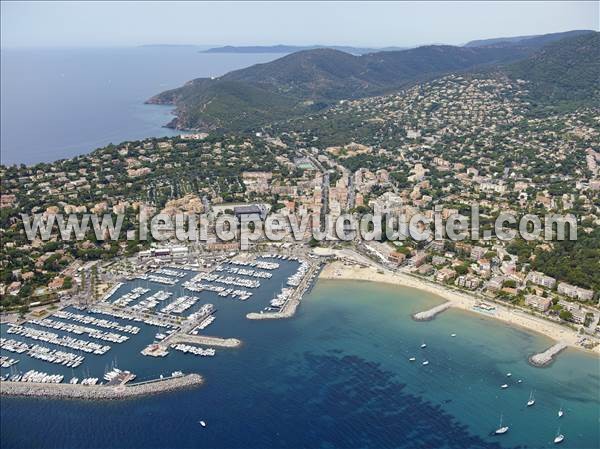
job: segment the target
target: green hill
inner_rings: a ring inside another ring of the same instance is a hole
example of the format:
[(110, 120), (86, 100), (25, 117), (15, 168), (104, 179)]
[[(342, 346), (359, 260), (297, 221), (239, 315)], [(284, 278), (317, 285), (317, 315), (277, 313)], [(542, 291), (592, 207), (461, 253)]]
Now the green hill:
[[(434, 78), (448, 73), (469, 71), (478, 68), (505, 66), (510, 75), (534, 81), (533, 97), (547, 97), (552, 101), (584, 96), (593, 78), (592, 69), (597, 66), (597, 56), (579, 67), (580, 56), (593, 54), (593, 40), (598, 38), (597, 32), (553, 43), (531, 59), (525, 59), (537, 52), (541, 40), (554, 40), (555, 36), (549, 35), (523, 40), (531, 44), (462, 47), (435, 45), (400, 51), (386, 51), (357, 56), (333, 49), (319, 49), (296, 52), (273, 61), (230, 72), (216, 79), (201, 78), (191, 81), (179, 88), (164, 92), (150, 99), (149, 103), (176, 105), (176, 117), (169, 126), (184, 129), (249, 129), (270, 121), (282, 119), (318, 110), (343, 99), (353, 99), (393, 92), (416, 82)], [(571, 68), (557, 67), (559, 63), (572, 64)], [(576, 89), (569, 94), (565, 90), (569, 87)], [(584, 46), (573, 54), (574, 47)], [(578, 76), (583, 78), (579, 81), (570, 79)], [(516, 61), (523, 61), (517, 64), (507, 65)]]
[(530, 57), (505, 67), (506, 73), (513, 78), (529, 81), (530, 100), (537, 108), (551, 112), (558, 109), (566, 109), (583, 105), (597, 106), (600, 102), (600, 33), (596, 32), (552, 43)]

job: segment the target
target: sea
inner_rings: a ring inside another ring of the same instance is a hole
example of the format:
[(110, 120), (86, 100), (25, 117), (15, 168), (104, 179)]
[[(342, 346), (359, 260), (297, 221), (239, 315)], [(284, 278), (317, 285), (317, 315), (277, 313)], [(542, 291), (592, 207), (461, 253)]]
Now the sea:
[[(16, 367), (23, 370), (38, 368), (71, 376), (100, 375), (113, 364), (136, 373), (141, 381), (177, 370), (201, 373), (206, 383), (198, 388), (121, 401), (97, 402), (2, 397), (0, 411), (1, 448), (364, 448), (550, 448), (558, 431), (566, 436), (561, 448), (598, 448), (600, 444), (600, 367), (598, 358), (576, 350), (566, 349), (551, 366), (542, 369), (529, 366), (527, 357), (553, 343), (545, 337), (502, 323), (482, 314), (449, 309), (430, 322), (414, 322), (410, 315), (442, 302), (442, 298), (414, 289), (359, 281), (317, 280), (292, 319), (248, 321), (246, 313), (263, 309), (296, 269), (295, 262), (285, 261), (270, 280), (261, 280), (261, 287), (245, 302), (202, 291), (196, 308), (209, 301), (217, 307), (216, 320), (202, 333), (209, 335), (240, 338), (244, 343), (236, 349), (217, 348), (216, 357), (200, 357), (173, 351), (162, 360), (143, 356), (139, 352), (160, 329), (142, 324), (142, 331), (125, 343), (117, 344), (104, 356), (89, 356), (77, 371), (24, 357)], [(137, 279), (122, 286), (110, 301), (138, 286), (181, 293), (179, 284), (171, 287)], [(501, 420), (510, 430), (503, 436), (492, 435)], [(525, 406), (532, 392), (536, 401), (534, 407)], [(566, 414), (559, 420), (557, 413), (561, 407)]]
[(4, 165), (46, 162), (88, 153), (101, 146), (149, 137), (168, 136), (180, 133), (163, 126), (172, 120), (172, 107), (143, 104), (150, 97), (163, 91), (177, 87), (194, 78), (218, 76), (233, 70), (272, 60), (282, 56), (278, 54), (203, 54), (197, 46), (147, 46), (127, 48), (2, 49), (0, 53), (1, 65), (1, 120), (0, 161)]

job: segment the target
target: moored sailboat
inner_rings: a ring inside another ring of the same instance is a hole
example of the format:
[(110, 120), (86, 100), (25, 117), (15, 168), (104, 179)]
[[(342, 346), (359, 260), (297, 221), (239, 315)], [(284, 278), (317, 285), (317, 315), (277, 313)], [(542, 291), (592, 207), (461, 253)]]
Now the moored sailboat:
[(509, 426), (504, 426), (503, 423), (503, 416), (501, 413), (500, 418), (500, 422), (499, 426), (495, 431), (494, 433), (497, 435), (505, 434), (509, 429)]
[(533, 390), (530, 394), (529, 400), (527, 402), (527, 407), (530, 407), (534, 405), (535, 403), (534, 393)]
[(560, 433), (560, 427), (559, 427), (555, 436), (554, 441), (553, 439), (554, 444), (558, 444), (564, 441), (564, 435)]

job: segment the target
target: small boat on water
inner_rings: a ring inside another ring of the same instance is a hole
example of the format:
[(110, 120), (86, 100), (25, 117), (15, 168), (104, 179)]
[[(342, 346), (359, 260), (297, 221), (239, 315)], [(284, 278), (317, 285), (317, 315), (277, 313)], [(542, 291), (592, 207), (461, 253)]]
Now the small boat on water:
[(503, 416), (501, 413), (500, 418), (500, 422), (499, 426), (495, 431), (494, 433), (497, 435), (501, 435), (506, 433), (509, 429), (509, 426), (503, 426)]
[(206, 422), (202, 420), (200, 420), (199, 423), (202, 427), (206, 427)]
[(522, 379), (520, 379), (516, 382), (521, 383), (522, 383)]
[(426, 348), (427, 346), (428, 345), (424, 342), (423, 342), (420, 347), (422, 348)]
[(507, 389), (508, 388), (508, 384), (504, 384), (499, 388), (503, 389)]
[(530, 407), (534, 405), (535, 404), (535, 400), (533, 390), (530, 394), (529, 400), (527, 402), (527, 407)]
[(553, 441), (555, 445), (561, 443), (565, 439), (564, 435), (560, 433), (560, 426), (559, 429), (558, 429), (555, 437)]
[(430, 363), (428, 362), (430, 361), (426, 360), (422, 362), (422, 365), (426, 366)]
[(561, 406), (558, 412), (558, 417), (560, 418), (564, 416), (564, 412), (562, 408), (562, 406)]
[(416, 357), (411, 357), (410, 356), (409, 361), (414, 362), (416, 359)]
[(511, 377), (512, 375), (511, 371), (510, 373), (509, 371), (506, 375), (507, 377)]
[(456, 337), (457, 334), (456, 333), (452, 333), (451, 336), (452, 337)]

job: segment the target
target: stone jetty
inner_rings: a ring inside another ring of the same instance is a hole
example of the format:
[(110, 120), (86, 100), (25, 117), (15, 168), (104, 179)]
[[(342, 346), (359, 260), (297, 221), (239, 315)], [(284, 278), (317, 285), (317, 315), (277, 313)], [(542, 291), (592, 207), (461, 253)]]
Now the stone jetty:
[(265, 312), (261, 313), (253, 312), (247, 314), (245, 318), (253, 320), (274, 319), (279, 319), (290, 318), (295, 315), (296, 310), (300, 303), (299, 299), (290, 299), (284, 306), (282, 309), (276, 312)]
[(190, 374), (182, 376), (166, 378), (126, 385), (113, 386), (103, 385), (56, 384), (0, 381), (0, 395), (5, 396), (15, 396), (60, 399), (93, 400), (113, 400), (126, 399), (172, 391), (180, 389), (198, 387), (203, 383), (203, 377), (197, 374)]
[(435, 318), (435, 316), (451, 307), (452, 303), (449, 301), (439, 305), (428, 310), (416, 313), (412, 315), (412, 318), (417, 321), (427, 321), (431, 320)]
[(183, 343), (205, 345), (231, 348), (240, 346), (242, 342), (238, 339), (234, 338), (225, 338), (206, 336), (177, 333), (164, 340), (159, 344), (169, 344)]
[(540, 353), (532, 355), (529, 359), (530, 364), (537, 367), (543, 367), (547, 366), (553, 362), (556, 356), (568, 346), (565, 342), (558, 342), (546, 350)]

